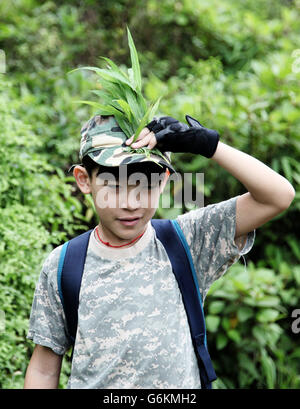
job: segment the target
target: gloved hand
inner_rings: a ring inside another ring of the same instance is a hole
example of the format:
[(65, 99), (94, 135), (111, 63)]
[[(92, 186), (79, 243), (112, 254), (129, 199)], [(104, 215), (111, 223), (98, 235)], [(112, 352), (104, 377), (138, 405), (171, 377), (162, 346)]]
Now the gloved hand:
[(172, 152), (186, 152), (200, 154), (210, 159), (215, 153), (219, 140), (219, 135), (217, 131), (203, 127), (197, 120), (186, 114), (186, 121), (188, 122), (189, 126), (171, 117), (163, 117), (152, 120), (146, 127), (155, 134), (157, 142), (156, 148), (163, 152), (169, 151)]

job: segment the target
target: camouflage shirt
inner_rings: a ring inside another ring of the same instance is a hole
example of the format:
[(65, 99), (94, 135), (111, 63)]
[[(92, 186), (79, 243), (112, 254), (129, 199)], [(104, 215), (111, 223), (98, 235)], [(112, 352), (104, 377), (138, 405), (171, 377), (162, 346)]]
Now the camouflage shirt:
[[(145, 234), (133, 246), (116, 250), (99, 243), (92, 232), (89, 244), (80, 293), (78, 326), (71, 372), (67, 388), (193, 388), (201, 388), (197, 363), (190, 335), (189, 327), (181, 295), (166, 252), (160, 241), (156, 239), (155, 231), (149, 221)], [(252, 247), (254, 240), (254, 232), (248, 234), (246, 243), (241, 251), (234, 242), (235, 228), (236, 197), (220, 203), (193, 210), (177, 218), (189, 244), (203, 299), (212, 283), (224, 273), (228, 267), (238, 260), (239, 256), (248, 252)], [(36, 289), (31, 313), (28, 337), (38, 344), (50, 347), (56, 354), (64, 354), (70, 346), (66, 326), (65, 318), (57, 287), (57, 269), (61, 245), (52, 251), (44, 263)]]

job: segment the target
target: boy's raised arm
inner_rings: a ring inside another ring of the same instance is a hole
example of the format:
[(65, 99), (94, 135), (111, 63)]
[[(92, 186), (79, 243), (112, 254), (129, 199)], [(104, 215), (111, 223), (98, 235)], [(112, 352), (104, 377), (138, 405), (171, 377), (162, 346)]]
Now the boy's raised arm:
[(237, 199), (236, 218), (236, 238), (245, 234), (253, 230), (262, 225), (289, 207), (295, 195), (294, 189), (287, 179), (277, 173), (260, 161), (243, 152), (229, 146), (223, 143), (219, 142), (216, 151), (212, 158), (216, 162), (242, 183), (248, 191)]
[[(295, 191), (289, 181), (258, 160), (248, 155), (219, 141), (219, 135), (217, 131), (206, 128), (193, 118), (187, 115), (185, 116), (189, 126), (171, 117), (163, 117), (153, 120), (141, 132), (136, 143), (132, 144), (133, 149), (145, 146), (151, 148), (156, 147), (162, 151), (181, 152), (188, 152), (202, 155), (215, 161), (243, 184), (248, 191), (237, 198), (235, 239), (257, 228), (288, 208), (295, 196)], [(134, 137), (127, 139), (126, 144), (131, 144)]]
[(62, 360), (63, 356), (55, 354), (50, 348), (40, 345), (36, 345), (26, 372), (25, 380), (24, 385), (24, 389), (56, 389), (58, 386), (61, 368)]

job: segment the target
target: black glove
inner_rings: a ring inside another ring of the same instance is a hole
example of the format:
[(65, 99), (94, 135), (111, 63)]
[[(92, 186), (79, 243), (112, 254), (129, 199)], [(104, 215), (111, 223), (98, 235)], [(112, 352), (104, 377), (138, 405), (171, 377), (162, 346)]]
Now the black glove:
[(217, 131), (205, 128), (195, 119), (186, 114), (186, 121), (188, 122), (189, 126), (171, 117), (163, 117), (152, 120), (146, 127), (150, 130), (154, 132), (157, 142), (156, 148), (163, 152), (169, 151), (172, 152), (186, 152), (200, 154), (210, 159), (215, 153), (219, 140), (219, 135)]

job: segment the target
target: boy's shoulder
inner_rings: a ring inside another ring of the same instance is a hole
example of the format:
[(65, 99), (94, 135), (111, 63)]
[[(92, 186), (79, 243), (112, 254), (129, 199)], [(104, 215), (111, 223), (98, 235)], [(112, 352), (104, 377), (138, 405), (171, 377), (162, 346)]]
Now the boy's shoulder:
[(63, 245), (64, 244), (62, 244), (53, 248), (48, 254), (44, 260), (42, 267), (42, 271), (41, 269), (42, 274), (48, 277), (48, 279), (55, 280), (56, 280), (57, 272), (59, 261), (60, 256)]
[(198, 221), (202, 221), (207, 224), (212, 222), (212, 224), (221, 222), (226, 217), (235, 217), (236, 213), (236, 203), (238, 196), (219, 202), (211, 204), (191, 210), (185, 213), (178, 216), (177, 219), (179, 222), (184, 223), (185, 221), (189, 221), (197, 219)]

